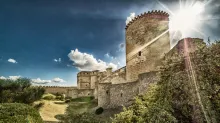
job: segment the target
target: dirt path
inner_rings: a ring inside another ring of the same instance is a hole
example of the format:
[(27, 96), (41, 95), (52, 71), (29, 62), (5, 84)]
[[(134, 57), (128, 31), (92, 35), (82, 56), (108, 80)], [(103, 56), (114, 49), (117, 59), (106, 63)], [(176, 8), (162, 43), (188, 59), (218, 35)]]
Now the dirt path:
[(59, 121), (54, 117), (59, 114), (64, 114), (66, 109), (68, 105), (64, 103), (61, 101), (48, 101), (44, 100), (44, 104), (41, 108), (40, 110), (40, 114), (43, 120), (46, 121)]

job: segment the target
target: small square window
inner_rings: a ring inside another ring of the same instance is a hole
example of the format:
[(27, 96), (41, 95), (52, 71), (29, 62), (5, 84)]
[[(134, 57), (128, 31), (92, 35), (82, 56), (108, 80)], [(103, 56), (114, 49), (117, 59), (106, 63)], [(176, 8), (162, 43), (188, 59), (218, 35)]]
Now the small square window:
[(138, 54), (139, 54), (140, 57), (141, 55), (141, 51), (140, 50)]

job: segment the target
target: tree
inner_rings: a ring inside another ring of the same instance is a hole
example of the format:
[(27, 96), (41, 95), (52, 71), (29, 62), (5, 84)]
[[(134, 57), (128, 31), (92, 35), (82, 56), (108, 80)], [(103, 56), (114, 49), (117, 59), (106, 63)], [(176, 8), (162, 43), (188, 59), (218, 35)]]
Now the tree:
[(160, 80), (155, 84), (150, 86), (148, 92), (142, 96), (137, 97), (133, 105), (132, 105), (119, 114), (115, 115), (113, 122), (117, 123), (122, 122), (132, 123), (133, 122), (142, 123), (140, 122), (155, 123), (176, 123), (174, 122), (183, 123), (217, 123), (220, 119), (220, 57), (220, 42), (219, 41), (207, 46), (202, 46), (198, 45), (198, 49), (193, 53), (189, 54), (190, 57), (184, 57), (181, 55), (174, 53), (170, 56), (166, 56), (160, 71)]
[(0, 102), (3, 103), (11, 103), (16, 102), (29, 104), (32, 103), (37, 100), (41, 99), (41, 98), (45, 91), (43, 88), (39, 87), (35, 87), (31, 86), (31, 84), (30, 79), (24, 78), (20, 78), (16, 80), (5, 79), (7, 80), (0, 79)]

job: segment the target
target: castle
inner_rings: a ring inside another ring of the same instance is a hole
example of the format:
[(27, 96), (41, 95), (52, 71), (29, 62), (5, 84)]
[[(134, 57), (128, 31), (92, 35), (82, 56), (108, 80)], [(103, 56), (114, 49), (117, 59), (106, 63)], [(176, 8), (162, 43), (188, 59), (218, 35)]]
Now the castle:
[(97, 70), (95, 71), (82, 71), (77, 74), (77, 87), (57, 87), (51, 86), (45, 87), (47, 92), (60, 92), (64, 93), (68, 96), (75, 98), (75, 97), (88, 96), (94, 96), (98, 101), (98, 106), (105, 108), (115, 108), (122, 105), (127, 106), (131, 104), (135, 96), (145, 93), (150, 83), (158, 82), (159, 78), (157, 74), (163, 58), (165, 54), (169, 54), (175, 52), (180, 53), (184, 53), (184, 41), (189, 42), (188, 49), (196, 49), (196, 42), (203, 42), (203, 39), (193, 38), (186, 38), (178, 42), (176, 46), (171, 49), (170, 45), (169, 26), (169, 17), (168, 13), (161, 11), (152, 11), (150, 12), (139, 15), (127, 24), (126, 28), (126, 66), (114, 71), (113, 72), (111, 68), (107, 68), (106, 71), (101, 72)]

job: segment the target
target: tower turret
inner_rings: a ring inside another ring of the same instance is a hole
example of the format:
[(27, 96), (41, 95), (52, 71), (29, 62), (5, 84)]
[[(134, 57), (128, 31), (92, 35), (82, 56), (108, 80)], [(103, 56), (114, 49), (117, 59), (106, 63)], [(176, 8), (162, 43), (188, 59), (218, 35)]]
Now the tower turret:
[(128, 82), (136, 81), (138, 78), (139, 73), (143, 73), (151, 71), (155, 71), (157, 67), (161, 64), (161, 59), (164, 55), (166, 53), (170, 50), (169, 28), (168, 26), (169, 24), (169, 17), (168, 13), (161, 11), (153, 11), (146, 13), (146, 12), (136, 17), (131, 21), (127, 24), (126, 28), (126, 64), (127, 68), (126, 72), (126, 78)]

